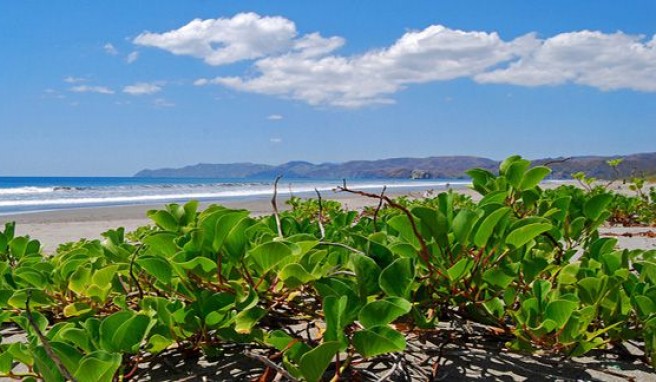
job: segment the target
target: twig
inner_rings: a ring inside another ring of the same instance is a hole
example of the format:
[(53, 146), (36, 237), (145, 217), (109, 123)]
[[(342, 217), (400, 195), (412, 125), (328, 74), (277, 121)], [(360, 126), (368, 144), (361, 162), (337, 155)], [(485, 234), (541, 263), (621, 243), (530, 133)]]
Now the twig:
[(278, 374), (282, 375), (289, 380), (293, 382), (297, 382), (298, 380), (290, 374), (282, 367), (277, 364), (266, 357), (261, 355), (251, 353), (245, 351), (243, 354), (247, 357), (258, 361), (262, 363), (268, 367), (274, 369)]
[(319, 207), (318, 212), (318, 224), (320, 231), (322, 241), (325, 237), (325, 229), (322, 222), (323, 218), (323, 213), (322, 198), (320, 193), (317, 188), (314, 189), (316, 193), (317, 194)]
[(274, 212), (278, 234), (278, 237), (282, 238), (283, 236), (282, 226), (281, 222), (277, 205), (277, 188), (279, 180), (282, 178), (282, 175), (278, 175), (275, 179), (274, 184), (274, 190), (271, 202)]
[(349, 250), (349, 251), (363, 255), (367, 256), (364, 252), (352, 247), (342, 243), (334, 242), (325, 242), (321, 241), (316, 245), (332, 246), (339, 247)]
[(548, 165), (563, 163), (572, 159), (572, 157), (565, 157), (567, 158), (557, 159), (551, 160), (544, 163), (543, 166), (550, 166)]
[(379, 198), (379, 203), (377, 207), (374, 212), (373, 219), (373, 226), (374, 232), (377, 232), (377, 220), (378, 214), (383, 204), (383, 198), (385, 195), (386, 190), (387, 186), (385, 185), (384, 185), (380, 195)]
[(76, 382), (76, 380), (69, 371), (68, 371), (59, 357), (54, 351), (51, 346), (48, 340), (40, 330), (33, 317), (31, 311), (29, 304), (31, 299), (32, 292), (29, 288), (26, 292), (26, 300), (25, 304), (28, 321), (31, 327), (33, 328), (42, 344), (43, 344), (44, 349), (48, 356), (53, 362), (63, 377), (67, 380), (74, 382)]
[(420, 257), (428, 269), (431, 274), (435, 272), (440, 276), (444, 276), (440, 270), (435, 268), (431, 262), (431, 254), (421, 234), (420, 234), (412, 213), (405, 207), (397, 203), (387, 196), (375, 194), (367, 192), (348, 189), (345, 178), (343, 181), (343, 185), (337, 188), (338, 190), (355, 194), (371, 198), (380, 199), (384, 200), (388, 205), (403, 212), (409, 220), (414, 235), (417, 239), (421, 248), (419, 252)]

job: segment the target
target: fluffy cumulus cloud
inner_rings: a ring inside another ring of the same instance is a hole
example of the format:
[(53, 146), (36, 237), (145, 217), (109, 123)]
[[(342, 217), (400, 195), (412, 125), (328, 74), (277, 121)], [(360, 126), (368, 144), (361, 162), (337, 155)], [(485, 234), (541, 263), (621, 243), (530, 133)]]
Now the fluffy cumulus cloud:
[(621, 32), (606, 34), (596, 31), (578, 31), (580, 32), (563, 33), (541, 41), (536, 47), (516, 61), (510, 63), (507, 67), (479, 74), (474, 78), (480, 82), (505, 83), (525, 86), (556, 85), (570, 82), (595, 87), (603, 90), (628, 89), (651, 92), (656, 91), (656, 36), (645, 42), (644, 37), (628, 35)]
[(160, 34), (145, 32), (133, 40), (136, 44), (161, 48), (174, 53), (197, 57), (212, 65), (222, 65), (243, 60), (253, 60), (253, 66), (246, 75), (197, 79), (194, 84), (200, 86), (216, 84), (240, 91), (270, 95), (298, 100), (314, 105), (327, 105), (356, 108), (367, 105), (394, 103), (393, 95), (410, 85), (463, 78), (470, 78), (481, 83), (497, 83), (531, 86), (573, 83), (596, 87), (603, 90), (626, 89), (656, 92), (656, 36), (649, 41), (642, 36), (627, 35), (621, 32), (611, 33), (584, 31), (565, 33), (542, 39), (531, 33), (512, 39), (504, 39), (495, 32), (458, 30), (439, 25), (433, 25), (421, 30), (407, 32), (389, 46), (353, 55), (341, 55), (335, 52), (346, 43), (342, 37), (323, 37), (318, 32), (298, 36), (294, 22), (281, 17), (266, 17), (247, 12), (228, 19), (195, 20), (179, 29)]
[(153, 83), (149, 83), (141, 82), (130, 85), (123, 87), (123, 92), (132, 95), (148, 95), (156, 93), (161, 91), (163, 87)]
[(254, 13), (242, 13), (230, 18), (209, 19), (205, 20), (196, 19), (179, 29), (160, 34), (147, 32), (141, 34), (134, 39), (135, 44), (145, 46), (157, 47), (178, 55), (187, 55), (203, 59), (207, 63), (211, 65), (221, 65), (247, 59), (253, 59), (287, 50), (292, 47), (292, 39), (297, 35), (294, 23), (282, 17), (263, 17)]
[(114, 94), (114, 91), (108, 87), (102, 86), (78, 85), (80, 86), (75, 86), (70, 88), (69, 90), (73, 92), (80, 93), (93, 93), (104, 94), (109, 95)]

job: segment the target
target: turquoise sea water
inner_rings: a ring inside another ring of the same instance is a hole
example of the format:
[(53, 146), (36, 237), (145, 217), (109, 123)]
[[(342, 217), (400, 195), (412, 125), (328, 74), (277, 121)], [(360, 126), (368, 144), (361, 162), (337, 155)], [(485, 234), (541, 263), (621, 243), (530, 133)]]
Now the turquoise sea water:
[[(172, 202), (183, 202), (191, 199), (219, 202), (223, 200), (248, 199), (271, 196), (273, 189), (273, 180), (251, 179), (166, 178), (99, 177), (0, 177), (0, 214), (8, 214), (35, 211), (118, 205), (153, 204), (162, 204)], [(434, 179), (426, 180), (391, 179), (359, 179), (347, 181), (350, 188), (365, 190), (381, 190), (384, 185), (390, 190), (435, 189), (436, 191), (443, 190), (447, 184), (458, 187), (470, 183), (462, 180)], [(290, 192), (296, 195), (306, 195), (314, 192), (315, 187), (322, 192), (329, 192), (342, 183), (342, 180), (291, 179), (282, 178), (278, 188), (280, 196), (288, 196)]]

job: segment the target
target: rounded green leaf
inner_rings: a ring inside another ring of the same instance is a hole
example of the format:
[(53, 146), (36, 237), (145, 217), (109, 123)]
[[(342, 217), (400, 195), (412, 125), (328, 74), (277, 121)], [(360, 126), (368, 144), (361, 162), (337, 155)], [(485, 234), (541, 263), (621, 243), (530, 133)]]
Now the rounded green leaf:
[(299, 364), (300, 370), (304, 378), (309, 382), (318, 382), (322, 377), (333, 358), (339, 350), (340, 346), (339, 342), (334, 341), (330, 342), (325, 342), (304, 354), (301, 358)]
[(356, 332), (353, 336), (353, 345), (358, 352), (365, 357), (372, 357), (387, 353), (403, 351), (406, 346), (406, 341), (404, 336), (397, 331), (387, 326), (378, 326)]
[(370, 302), (361, 309), (359, 315), (359, 322), (366, 328), (370, 328), (376, 326), (385, 325), (390, 323), (397, 319), (397, 318), (406, 314), (411, 310), (412, 304), (405, 299), (398, 297), (387, 297), (386, 299)]
[(519, 186), (519, 191), (525, 191), (531, 189), (535, 187), (547, 176), (551, 173), (551, 169), (545, 166), (536, 166), (526, 171)]
[(474, 244), (480, 248), (484, 247), (492, 234), (495, 227), (501, 219), (505, 217), (511, 210), (507, 207), (503, 207), (494, 211), (487, 216), (479, 226), (474, 236)]
[(379, 278), (379, 284), (382, 290), (389, 296), (403, 297), (405, 298), (409, 296), (414, 280), (414, 271), (415, 271), (412, 260), (408, 258), (401, 258), (396, 260), (382, 271)]
[(586, 217), (592, 220), (597, 220), (602, 214), (606, 209), (608, 205), (612, 200), (613, 196), (610, 194), (601, 194), (593, 196), (593, 197), (584, 203), (584, 213)]
[(552, 225), (547, 223), (532, 223), (520, 227), (510, 232), (506, 238), (506, 243), (513, 246), (517, 248), (522, 246), (529, 242), (541, 234), (548, 231), (552, 229)]
[(172, 269), (170, 264), (167, 260), (162, 257), (155, 256), (151, 256), (145, 257), (145, 256), (137, 259), (136, 263), (141, 267), (148, 273), (156, 278), (161, 282), (168, 285), (171, 281), (172, 275)]
[(271, 242), (267, 242), (256, 247), (249, 251), (249, 255), (258, 268), (260, 269), (262, 273), (266, 273), (273, 269), (279, 263), (288, 257), (293, 255), (290, 247), (284, 243), (275, 241)]

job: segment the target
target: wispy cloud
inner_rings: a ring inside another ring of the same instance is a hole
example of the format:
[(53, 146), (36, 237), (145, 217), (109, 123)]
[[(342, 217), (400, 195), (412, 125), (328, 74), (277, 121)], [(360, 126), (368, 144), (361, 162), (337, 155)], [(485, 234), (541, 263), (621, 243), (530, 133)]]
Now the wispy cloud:
[(87, 81), (87, 79), (83, 77), (80, 77), (68, 76), (63, 79), (64, 82), (73, 84)]
[(123, 88), (123, 92), (132, 95), (147, 95), (154, 94), (161, 91), (162, 87), (154, 83), (146, 83), (142, 82), (126, 86)]
[(112, 55), (116, 55), (119, 53), (117, 49), (115, 48), (113, 44), (109, 43), (106, 43), (103, 47), (104, 51), (108, 54)]
[(134, 51), (130, 53), (129, 53), (126, 58), (126, 62), (129, 64), (133, 63), (138, 60), (139, 56), (139, 52), (138, 51)]
[(178, 55), (188, 55), (199, 58), (211, 65), (223, 65), (244, 60), (254, 60), (247, 75), (197, 79), (193, 84), (200, 86), (215, 84), (239, 91), (269, 95), (297, 100), (313, 105), (326, 105), (355, 108), (368, 105), (394, 103), (393, 95), (411, 85), (468, 78), (480, 83), (497, 83), (524, 86), (557, 85), (571, 83), (590, 86), (603, 90), (628, 89), (656, 93), (656, 35), (649, 40), (643, 36), (583, 30), (564, 33), (545, 38), (529, 33), (511, 40), (505, 40), (496, 32), (459, 30), (433, 24), (422, 30), (408, 31), (391, 45), (351, 55), (340, 55), (336, 53), (346, 40), (337, 36), (327, 38), (315, 33), (299, 36), (294, 23), (286, 18), (261, 16), (253, 13), (246, 13), (227, 18), (202, 20), (197, 19), (178, 29), (159, 34), (144, 32), (134, 40), (135, 44), (160, 48)]
[(280, 138), (270, 138), (270, 142), (276, 144), (282, 143), (284, 141)]
[(73, 92), (82, 93), (91, 93), (106, 94), (108, 95), (116, 93), (111, 89), (107, 87), (103, 86), (98, 86), (78, 85), (80, 86), (75, 86), (70, 88), (69, 90)]
[(282, 120), (284, 117), (282, 115), (278, 114), (272, 114), (268, 116), (267, 115), (267, 120), (275, 121)]
[(158, 98), (153, 101), (153, 106), (154, 106), (158, 108), (168, 108), (177, 106), (174, 103), (162, 98)]

